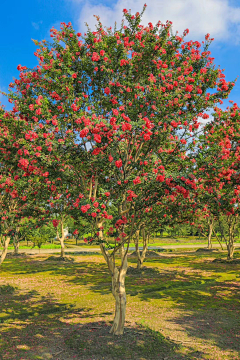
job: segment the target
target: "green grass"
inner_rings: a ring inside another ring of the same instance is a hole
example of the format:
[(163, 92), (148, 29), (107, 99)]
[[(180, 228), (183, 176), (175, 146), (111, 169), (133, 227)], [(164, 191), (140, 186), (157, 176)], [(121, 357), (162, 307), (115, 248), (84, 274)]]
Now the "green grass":
[[(183, 242), (180, 241), (176, 242), (157, 242), (151, 243), (153, 242), (148, 243), (148, 247), (165, 246), (185, 245), (183, 246), (191, 245), (195, 245), (197, 248), (200, 245), (206, 245), (207, 247), (207, 243), (202, 241), (200, 242)], [(129, 247), (135, 247), (135, 245), (134, 243), (130, 243)], [(212, 244), (220, 244), (216, 241), (212, 241)], [(142, 242), (140, 240), (139, 246), (142, 246)], [(226, 246), (225, 243), (222, 243), (223, 246)], [(126, 247), (127, 247), (126, 243), (125, 246)]]
[[(167, 246), (182, 245), (186, 246), (187, 245), (196, 245), (197, 248), (200, 245), (207, 245), (207, 240), (202, 238), (199, 241), (198, 237), (191, 236), (183, 238), (167, 238), (167, 237), (159, 239), (159, 238), (151, 239), (147, 247), (156, 246)], [(41, 249), (60, 249), (61, 247), (59, 243), (54, 241), (54, 244), (47, 243), (42, 245)], [(90, 245), (85, 243), (83, 240), (78, 240), (78, 247), (81, 249), (90, 249), (94, 247), (99, 247), (95, 244)], [(67, 239), (65, 242), (66, 247), (66, 251), (72, 247), (76, 247), (76, 239)], [(33, 244), (29, 243), (27, 247), (27, 242), (23, 241), (20, 244), (20, 249), (31, 249)], [(217, 240), (213, 238), (212, 242), (214, 246), (215, 244), (219, 244)], [(134, 242), (130, 243), (130, 247), (135, 247)], [(240, 244), (240, 239), (236, 239), (236, 244)], [(222, 244), (225, 249), (227, 247), (224, 241)], [(13, 246), (9, 246), (10, 251), (14, 249)], [(140, 237), (140, 246), (142, 246), (142, 241)], [(35, 245), (35, 249), (39, 249), (36, 247)]]
[[(207, 246), (206, 242), (198, 242), (200, 243), (192, 242), (185, 242), (187, 243), (179, 242), (174, 242), (176, 243), (170, 242), (171, 243), (163, 242), (158, 242), (154, 243), (149, 243), (147, 248), (151, 249), (151, 247), (172, 246), (178, 245), (182, 245), (186, 246), (190, 245), (191, 246), (195, 244), (196, 248), (201, 245), (205, 245)], [(74, 245), (71, 245), (67, 243), (66, 242), (66, 246), (65, 250), (67, 251), (73, 247), (78, 247), (80, 251), (81, 250), (87, 249), (98, 248), (98, 245), (94, 244), (90, 245), (86, 244), (78, 246)], [(60, 249), (62, 245), (58, 244), (45, 244), (41, 246), (41, 249)], [(28, 245), (23, 245), (19, 247), (20, 251), (22, 249), (38, 249), (38, 247), (37, 246), (33, 247), (31, 245), (27, 246)], [(132, 243), (131, 242), (129, 246), (134, 248), (136, 244)], [(8, 249), (10, 250), (14, 250), (14, 246), (9, 246)], [(218, 244), (218, 242), (212, 241), (213, 245)], [(226, 248), (226, 244), (222, 243), (223, 247)], [(140, 242), (139, 246), (142, 246), (142, 243)], [(125, 245), (125, 249), (127, 247), (126, 243)], [(1, 246), (0, 249), (2, 249)]]
[[(48, 255), (11, 259), (7, 258), (0, 269), (0, 360), (38, 359), (82, 360), (93, 359), (101, 360), (120, 359), (153, 360), (167, 358), (172, 360), (203, 359), (239, 359), (240, 355), (239, 333), (240, 329), (239, 276), (240, 264), (212, 263), (213, 258), (226, 258), (226, 253), (207, 254), (179, 252), (166, 254), (153, 258), (147, 258), (142, 271), (136, 271), (136, 258), (129, 257), (129, 273), (126, 279), (127, 299), (126, 332), (122, 337), (114, 337), (108, 333), (113, 318), (114, 300), (111, 294), (111, 278), (101, 255), (81, 256), (74, 256), (74, 262), (47, 261)], [(240, 252), (236, 252), (236, 258), (240, 258)]]
[[(57, 249), (61, 248), (61, 245), (55, 244), (43, 244), (41, 247), (41, 249)], [(33, 247), (30, 245), (31, 246), (22, 245), (24, 246), (19, 246), (19, 249), (30, 249), (35, 248), (33, 249), (38, 249), (38, 247), (37, 246)], [(14, 246), (9, 246), (8, 250), (13, 250), (14, 248)]]

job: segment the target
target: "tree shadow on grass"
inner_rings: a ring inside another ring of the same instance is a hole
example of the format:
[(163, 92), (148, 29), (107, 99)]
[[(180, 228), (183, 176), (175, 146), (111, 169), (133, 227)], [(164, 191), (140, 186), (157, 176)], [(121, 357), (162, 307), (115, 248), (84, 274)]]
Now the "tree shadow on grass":
[[(72, 325), (60, 319), (68, 319), (70, 322), (73, 317), (83, 321), (94, 316), (90, 308), (74, 309), (74, 305), (59, 302), (51, 296), (43, 296), (36, 290), (24, 292), (10, 285), (4, 285), (0, 287), (0, 330), (1, 334), (0, 343), (0, 360), (37, 359), (45, 360), (59, 358), (55, 356), (59, 351), (63, 343), (64, 333), (71, 331)], [(70, 350), (71, 356), (65, 356), (60, 359), (73, 360), (73, 355)]]
[(189, 337), (201, 339), (203, 343), (207, 343), (215, 345), (225, 353), (221, 353), (223, 359), (240, 359), (240, 343), (239, 339), (240, 327), (240, 321), (239, 312), (237, 315), (235, 312), (220, 308), (216, 309), (205, 309), (207, 310), (199, 309), (200, 310), (195, 309), (188, 313), (171, 319), (171, 323), (178, 324), (186, 331)]
[(187, 335), (193, 339), (200, 338), (205, 344), (206, 340), (210, 344), (214, 344), (219, 350), (226, 352), (222, 356), (227, 359), (232, 357), (228, 357), (231, 352), (237, 353), (237, 359), (240, 354), (240, 343), (239, 339), (240, 327), (240, 315), (239, 310), (240, 300), (239, 296), (240, 290), (240, 283), (233, 281), (222, 281), (217, 277), (205, 278), (201, 276), (193, 274), (183, 274), (180, 270), (177, 274), (174, 270), (174, 275), (175, 279), (170, 279), (163, 285), (145, 288), (138, 292), (139, 298), (143, 301), (149, 301), (153, 299), (158, 299), (161, 301), (171, 302), (171, 306), (179, 310), (181, 315), (175, 317), (171, 317), (168, 321), (174, 324), (181, 325)]
[(109, 333), (110, 327), (110, 323), (103, 321), (99, 322), (95, 322), (82, 325), (72, 332), (66, 339), (66, 343), (70, 349), (74, 349), (79, 354), (81, 359), (95, 359), (99, 360), (106, 359), (119, 359), (123, 360), (128, 359), (142, 360), (171, 359), (186, 360), (191, 358), (189, 356), (181, 354), (179, 345), (165, 338), (160, 332), (152, 330), (136, 323), (133, 324), (126, 322), (125, 330), (123, 336), (114, 336)]
[(9, 274), (32, 274), (45, 271), (49, 271), (55, 269), (56, 265), (57, 264), (48, 263), (44, 264), (44, 263), (29, 256), (25, 258), (6, 258), (4, 262), (0, 267), (0, 274), (5, 272)]
[[(22, 292), (18, 289), (9, 285), (0, 286), (0, 329), (1, 333), (0, 344), (0, 360), (18, 360), (23, 359), (32, 360), (36, 359), (40, 360), (55, 359), (61, 360), (120, 359), (133, 359), (137, 360), (164, 359), (168, 356), (172, 359), (186, 360), (190, 358), (181, 354), (178, 345), (162, 336), (161, 333), (153, 331), (141, 325), (127, 323), (125, 334), (117, 337), (109, 333), (111, 323), (104, 321), (97, 322), (90, 319), (95, 317), (90, 308), (75, 309), (69, 304), (60, 303), (51, 296), (43, 296), (37, 291)], [(100, 314), (101, 318), (109, 314)]]
[[(178, 270), (158, 269), (151, 267), (144, 266), (142, 270), (138, 271), (131, 266), (130, 271), (127, 275), (126, 282), (127, 294), (131, 296), (139, 295), (141, 300), (148, 301), (148, 299), (161, 297), (161, 293), (167, 290), (173, 289), (181, 290), (187, 288), (195, 288), (202, 285), (206, 286), (207, 285), (215, 284), (218, 278), (218, 275), (212, 276), (211, 279), (201, 276), (201, 274), (187, 275)], [(86, 263), (64, 264), (64, 267), (58, 267), (51, 271), (51, 275), (66, 275), (65, 282), (77, 285), (87, 285), (89, 289), (90, 289), (101, 294), (108, 294), (111, 289), (111, 277), (108, 271), (106, 264), (102, 263), (97, 263), (90, 262)]]
[[(240, 351), (239, 332), (240, 328), (239, 303), (240, 284), (235, 281), (223, 281), (219, 273), (221, 269), (216, 273), (207, 273), (195, 272), (186, 270), (180, 268), (165, 268), (159, 271), (158, 269), (146, 271), (146, 269), (141, 273), (130, 272), (126, 279), (127, 296), (138, 296), (138, 299), (145, 302), (158, 299), (161, 301), (170, 301), (171, 305), (181, 312), (183, 316), (169, 320), (183, 327), (187, 333), (195, 339), (207, 340), (214, 343), (219, 349), (226, 351)], [(56, 269), (54, 274), (65, 274), (67, 282), (81, 285), (85, 284), (93, 291), (102, 294), (108, 294), (111, 290), (111, 278), (109, 275), (105, 264), (100, 264), (92, 263), (84, 264), (78, 263), (75, 268)], [(230, 334), (228, 342), (223, 339), (224, 331), (220, 332), (222, 328)], [(201, 359), (201, 351), (197, 356)]]
[[(151, 264), (149, 265), (159, 266), (162, 268), (167, 268), (168, 265), (179, 268), (180, 267), (186, 267), (193, 270), (207, 271), (211, 275), (212, 272), (215, 277), (221, 277), (223, 273), (226, 274), (231, 274), (235, 273), (240, 270), (240, 263), (230, 263), (232, 262), (224, 263), (216, 262), (213, 260), (217, 259), (217, 260), (221, 259), (226, 260), (225, 254), (221, 253), (210, 254), (194, 253), (190, 253), (182, 253), (178, 255), (174, 254), (170, 256), (163, 256), (157, 259), (146, 259), (145, 263), (146, 265)], [(240, 259), (240, 253), (237, 252), (234, 259)]]
[[(209, 271), (205, 274), (195, 270), (205, 270), (202, 264), (197, 269), (192, 266), (191, 260), (180, 261), (179, 267), (176, 267), (177, 263), (175, 259), (158, 259), (158, 261), (172, 262), (173, 267), (168, 266), (156, 271), (145, 272), (138, 274), (130, 273), (127, 277), (126, 281), (127, 295), (133, 296), (137, 295), (139, 300), (146, 302), (158, 299), (161, 301), (171, 302), (171, 306), (181, 311), (182, 315), (175, 318), (171, 316), (169, 320), (177, 325), (181, 325), (189, 335), (195, 339), (197, 338), (215, 343), (218, 348), (224, 351), (236, 351), (240, 352), (239, 333), (239, 298), (240, 284), (232, 281), (225, 281), (221, 280), (220, 272), (224, 272), (225, 264), (218, 264), (218, 272)], [(80, 285), (86, 285), (88, 289), (100, 294), (109, 294), (111, 290), (111, 277), (108, 272), (106, 264), (102, 263), (97, 263), (89, 260), (88, 262), (71, 264), (67, 263), (60, 266), (53, 265), (42, 262), (32, 264), (28, 264), (30, 273), (35, 269), (37, 272), (46, 271), (55, 276), (65, 276), (66, 283)], [(151, 266), (155, 264), (154, 259), (145, 262), (146, 265)], [(200, 352), (197, 356), (203, 359), (207, 357)], [(228, 270), (234, 272), (236, 267), (230, 268), (227, 263)], [(26, 264), (18, 264), (18, 270)], [(223, 338), (230, 334), (228, 342)], [(52, 316), (55, 317), (60, 313), (56, 311), (55, 316), (53, 311)], [(69, 312), (69, 309), (62, 309), (63, 312)], [(210, 264), (215, 268), (215, 263)], [(85, 359), (92, 359), (89, 356)]]

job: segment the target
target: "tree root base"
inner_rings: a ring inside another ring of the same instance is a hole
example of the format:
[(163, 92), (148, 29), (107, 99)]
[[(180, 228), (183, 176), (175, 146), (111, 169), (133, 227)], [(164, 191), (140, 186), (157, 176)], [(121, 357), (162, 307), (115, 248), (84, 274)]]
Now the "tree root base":
[(57, 261), (70, 262), (74, 262), (74, 259), (69, 257), (53, 256), (51, 256), (47, 258), (46, 261)]
[(211, 262), (216, 263), (231, 264), (240, 264), (240, 259), (231, 259), (233, 260), (227, 259), (215, 259)]

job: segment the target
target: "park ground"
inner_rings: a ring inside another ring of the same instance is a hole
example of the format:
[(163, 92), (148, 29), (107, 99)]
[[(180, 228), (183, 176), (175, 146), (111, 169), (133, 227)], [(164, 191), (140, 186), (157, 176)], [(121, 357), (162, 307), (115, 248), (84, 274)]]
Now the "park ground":
[[(220, 360), (240, 358), (240, 264), (215, 262), (213, 260), (226, 258), (226, 252), (216, 251), (207, 253), (193, 250), (187, 251), (183, 250), (176, 252), (164, 252), (147, 258), (142, 271), (136, 271), (136, 258), (129, 256), (129, 269), (126, 281), (127, 299), (126, 326), (124, 336), (115, 337), (108, 333), (113, 319), (114, 300), (111, 294), (111, 281), (105, 262), (100, 254), (74, 255), (70, 253), (68, 261), (58, 261), (56, 256), (46, 254), (34, 255), (8, 256), (0, 269), (0, 360), (7, 360), (104, 360), (116, 359), (157, 360), (170, 360), (205, 359)], [(240, 259), (240, 252), (236, 250), (235, 258)]]
[[(187, 249), (203, 247), (207, 247), (207, 242), (206, 238), (194, 236), (178, 237), (169, 237), (167, 233), (164, 233), (164, 236), (155, 238), (151, 237), (147, 247), (152, 248), (158, 247), (168, 250), (172, 249), (174, 250), (178, 248)], [(58, 248), (60, 253), (61, 244), (56, 240), (52, 240), (52, 243), (48, 242), (44, 244), (42, 244), (40, 250), (35, 244), (34, 248), (32, 242), (22, 241), (20, 243), (19, 252), (24, 252), (29, 254), (42, 253), (54, 253)], [(66, 252), (76, 252), (92, 250), (95, 251), (100, 251), (99, 247), (94, 244), (86, 244), (83, 240), (69, 239), (65, 239)], [(213, 237), (212, 242), (213, 248), (221, 248), (219, 243), (215, 237)], [(235, 241), (235, 245), (236, 249), (240, 249), (240, 238), (236, 236)], [(132, 250), (136, 247), (134, 243), (130, 243), (129, 245)], [(14, 248), (12, 244), (8, 249), (9, 252), (13, 252)], [(221, 242), (222, 248), (227, 249), (225, 242)], [(142, 244), (142, 240), (140, 237), (140, 247)]]

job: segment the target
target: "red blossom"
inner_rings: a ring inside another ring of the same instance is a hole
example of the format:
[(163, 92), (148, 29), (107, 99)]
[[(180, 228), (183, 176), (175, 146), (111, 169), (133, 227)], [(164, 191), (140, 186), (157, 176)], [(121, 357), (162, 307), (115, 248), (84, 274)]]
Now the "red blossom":
[(134, 185), (140, 184), (141, 182), (141, 180), (139, 176), (137, 176), (133, 181)]
[(82, 207), (81, 205), (81, 210), (84, 214), (85, 213), (88, 211), (87, 207), (83, 205)]
[(59, 222), (59, 220), (55, 219), (53, 219), (52, 222), (54, 227), (56, 228), (58, 226)]
[(19, 165), (23, 167), (23, 168), (27, 168), (29, 164), (29, 161), (27, 159), (21, 158), (19, 161)]
[(110, 88), (108, 87), (106, 87), (104, 91), (105, 94), (109, 95), (110, 93)]
[(121, 168), (122, 166), (122, 160), (120, 159), (116, 161), (115, 164), (118, 168)]
[(116, 116), (118, 116), (119, 113), (117, 109), (112, 109), (113, 114)]
[(80, 136), (81, 138), (86, 137), (89, 131), (89, 129), (88, 128), (84, 128), (84, 129), (80, 131)]
[(94, 141), (98, 143), (101, 143), (101, 136), (98, 134), (94, 134)]
[(99, 61), (100, 59), (100, 55), (99, 57), (98, 53), (94, 52), (93, 51), (92, 58), (91, 57), (92, 61)]

